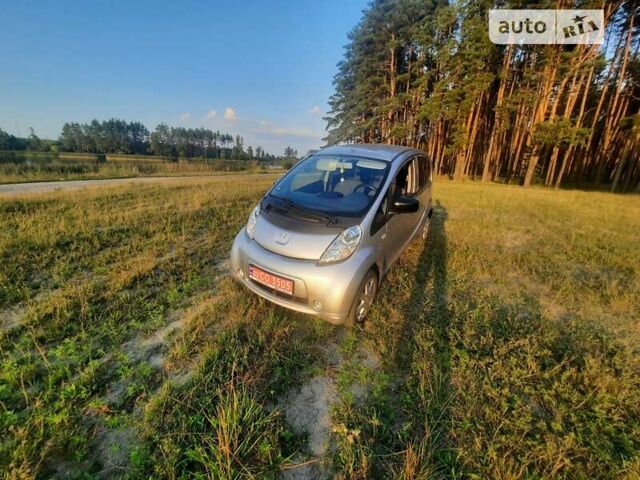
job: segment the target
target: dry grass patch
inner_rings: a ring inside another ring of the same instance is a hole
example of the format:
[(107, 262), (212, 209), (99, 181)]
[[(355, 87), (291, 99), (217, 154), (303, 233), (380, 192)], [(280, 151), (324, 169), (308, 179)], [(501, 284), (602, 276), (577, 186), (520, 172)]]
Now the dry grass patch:
[[(281, 469), (308, 460), (333, 467), (324, 474), (351, 478), (636, 478), (640, 448), (639, 348), (640, 272), (640, 205), (639, 197), (446, 182), (436, 184), (437, 211), (427, 244), (414, 243), (386, 278), (366, 329), (342, 336), (322, 321), (285, 311), (255, 297), (224, 275), (222, 265), (234, 236), (273, 177), (244, 179), (236, 177), (110, 188), (0, 200), (0, 308), (13, 325), (0, 333), (0, 469), (5, 476), (218, 477), (276, 477)], [(338, 394), (329, 400), (331, 442), (323, 458), (313, 458), (307, 435), (314, 425), (292, 429), (282, 414), (283, 402), (314, 378), (328, 378)]]

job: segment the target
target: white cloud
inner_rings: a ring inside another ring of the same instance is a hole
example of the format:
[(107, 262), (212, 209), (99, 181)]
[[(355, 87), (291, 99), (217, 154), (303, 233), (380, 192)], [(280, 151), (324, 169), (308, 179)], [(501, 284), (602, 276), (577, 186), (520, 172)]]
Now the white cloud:
[(285, 127), (272, 127), (267, 130), (267, 132), (273, 135), (282, 136), (307, 137), (305, 138), (320, 138), (322, 135), (314, 133), (311, 129), (307, 128)]
[(249, 130), (256, 134), (264, 136), (265, 135), (272, 137), (295, 137), (311, 139), (320, 139), (322, 135), (313, 131), (312, 129), (305, 127), (286, 127), (280, 126), (269, 120), (261, 119), (257, 121), (253, 120), (254, 121), (243, 122), (247, 126)]
[(314, 115), (321, 115), (322, 113), (320, 107), (316, 105), (308, 111), (309, 114)]
[(211, 109), (211, 110), (208, 111), (206, 115), (206, 119), (211, 119), (215, 117), (217, 113), (216, 111)]
[(182, 122), (186, 122), (187, 121), (191, 118), (191, 114), (189, 113), (184, 113), (180, 115), (180, 119)]
[[(219, 109), (214, 117), (210, 117), (204, 109), (199, 120), (201, 125), (211, 129), (244, 137), (244, 146), (251, 145), (254, 149), (259, 146), (272, 153), (281, 154), (288, 145), (302, 153), (319, 147), (323, 144), (322, 139), (324, 134), (317, 117), (307, 117), (305, 121), (287, 121), (287, 123), (280, 123), (273, 119), (239, 115), (235, 109), (231, 107)], [(188, 124), (193, 126), (196, 119), (192, 116)], [(303, 115), (306, 115), (306, 110), (303, 110)]]
[(235, 110), (233, 108), (229, 107), (227, 107), (224, 112), (224, 118), (227, 120), (233, 121), (237, 119)]

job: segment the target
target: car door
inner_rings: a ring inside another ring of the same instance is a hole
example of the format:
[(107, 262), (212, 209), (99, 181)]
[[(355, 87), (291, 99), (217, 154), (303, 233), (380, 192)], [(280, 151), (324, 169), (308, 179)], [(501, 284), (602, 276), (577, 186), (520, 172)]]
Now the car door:
[[(387, 222), (386, 253), (386, 263), (389, 267), (397, 260), (408, 244), (419, 227), (425, 210), (426, 205), (421, 202), (417, 212), (409, 213), (395, 214), (389, 213), (389, 217)], [(389, 188), (389, 204), (392, 205), (395, 198), (404, 195), (420, 199), (423, 195), (423, 189), (420, 184), (420, 173), (418, 157), (414, 156), (406, 162), (398, 171)]]

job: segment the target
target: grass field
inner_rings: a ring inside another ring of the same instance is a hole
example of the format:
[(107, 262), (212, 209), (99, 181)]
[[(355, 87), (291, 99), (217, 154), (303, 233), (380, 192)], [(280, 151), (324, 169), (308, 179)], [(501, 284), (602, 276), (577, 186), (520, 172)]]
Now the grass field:
[(224, 177), (182, 183), (94, 189), (0, 200), (0, 469), (5, 477), (124, 478), (311, 478), (315, 475), (344, 478), (640, 478), (640, 197), (440, 181), (433, 196), (437, 206), (426, 244), (415, 241), (387, 277), (364, 330), (348, 331), (275, 307), (249, 294), (225, 275), (225, 260), (232, 240), (258, 198), (273, 181)]

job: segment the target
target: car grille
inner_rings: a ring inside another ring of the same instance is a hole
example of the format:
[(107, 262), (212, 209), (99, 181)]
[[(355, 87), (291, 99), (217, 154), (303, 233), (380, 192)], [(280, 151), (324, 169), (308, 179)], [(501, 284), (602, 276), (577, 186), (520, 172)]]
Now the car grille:
[(274, 296), (303, 305), (308, 305), (307, 299), (302, 297), (292, 296), (274, 289), (270, 287), (264, 285), (251, 279), (248, 279), (251, 283), (260, 289)]

